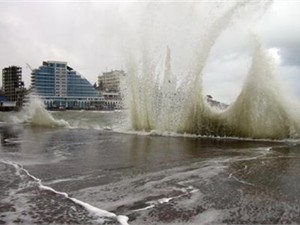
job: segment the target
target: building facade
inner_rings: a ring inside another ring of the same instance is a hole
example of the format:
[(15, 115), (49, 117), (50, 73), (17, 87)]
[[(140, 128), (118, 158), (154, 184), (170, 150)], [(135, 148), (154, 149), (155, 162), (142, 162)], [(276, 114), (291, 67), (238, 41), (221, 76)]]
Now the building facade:
[(120, 87), (121, 79), (125, 76), (125, 72), (121, 70), (114, 70), (110, 72), (103, 72), (103, 74), (99, 76), (98, 77), (98, 84), (100, 91), (111, 92), (118, 92), (120, 91)]
[(72, 68), (66, 64), (68, 62), (52, 61), (44, 61), (42, 65), (37, 69), (32, 70), (31, 77), (31, 82), (32, 88), (36, 95), (40, 96), (48, 109), (95, 109), (100, 106), (102, 101), (103, 101), (103, 97), (99, 97), (98, 93), (89, 81), (87, 80)]
[(6, 100), (11, 102), (15, 102), (16, 107), (21, 107), (23, 103), (24, 93), (24, 83), (22, 80), (22, 68), (17, 66), (9, 66), (11, 67), (7, 67), (2, 70), (2, 89), (4, 96)]

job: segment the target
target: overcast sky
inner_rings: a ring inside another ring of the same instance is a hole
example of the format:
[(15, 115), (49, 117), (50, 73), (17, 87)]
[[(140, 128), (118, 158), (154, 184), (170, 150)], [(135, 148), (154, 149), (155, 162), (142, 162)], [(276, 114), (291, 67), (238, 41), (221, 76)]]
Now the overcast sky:
[[(30, 84), (30, 71), (26, 66), (26, 62), (33, 68), (38, 68), (42, 62), (48, 60), (65, 61), (93, 84), (97, 81), (97, 76), (103, 72), (114, 69), (126, 69), (125, 60), (129, 52), (136, 48), (146, 48), (151, 45), (159, 57), (164, 58), (165, 50), (165, 45), (169, 45), (171, 49), (173, 68), (173, 72), (178, 77), (183, 76), (188, 69), (180, 64), (185, 60), (186, 65), (191, 58), (191, 49), (195, 48), (196, 40), (201, 40), (201, 35), (205, 35), (206, 27), (211, 18), (216, 18), (222, 11), (217, 7), (226, 8), (228, 4), (221, 1), (167, 2), (154, 3), (133, 1), (129, 2), (77, 1), (69, 2), (47, 1), (0, 1), (0, 68), (15, 65), (23, 67), (23, 79), (27, 88)], [(237, 16), (218, 38), (211, 52), (203, 72), (204, 78), (204, 92), (211, 95), (216, 99), (229, 103), (235, 99), (239, 92), (249, 67), (251, 58), (251, 46), (249, 39), (249, 33), (256, 33), (277, 60), (279, 76), (291, 95), (300, 100), (300, 22), (300, 1), (275, 0), (266, 12), (262, 11), (254, 16)], [(235, 4), (232, 0), (229, 4)]]

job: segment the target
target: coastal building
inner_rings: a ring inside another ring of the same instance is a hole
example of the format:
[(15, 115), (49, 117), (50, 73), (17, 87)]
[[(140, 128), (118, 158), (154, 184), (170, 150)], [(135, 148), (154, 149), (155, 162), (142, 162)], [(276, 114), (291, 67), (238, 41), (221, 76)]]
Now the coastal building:
[(120, 87), (121, 79), (125, 76), (125, 72), (121, 70), (113, 70), (109, 72), (103, 72), (103, 74), (98, 76), (98, 86), (100, 91), (109, 92), (118, 92), (120, 91)]
[(120, 87), (122, 80), (125, 76), (125, 72), (122, 70), (113, 70), (109, 72), (103, 72), (102, 75), (98, 75), (98, 84), (97, 91), (98, 89), (100, 95), (104, 97), (105, 101), (104, 107), (110, 110), (113, 109), (121, 109), (122, 107), (122, 100), (120, 91)]
[(101, 94), (104, 98), (105, 99), (104, 103), (104, 107), (109, 110), (118, 109), (119, 109), (123, 108), (123, 104), (121, 96), (122, 95), (118, 92), (101, 92)]
[(31, 75), (31, 82), (32, 88), (35, 94), (41, 97), (45, 104), (48, 109), (96, 109), (102, 106), (104, 98), (99, 96), (98, 92), (94, 88), (91, 83), (71, 67), (67, 65), (67, 62), (53, 61), (44, 61), (42, 65), (37, 69), (33, 69)]
[(17, 108), (21, 107), (23, 103), (24, 93), (25, 92), (24, 83), (22, 80), (22, 68), (17, 66), (8, 66), (10, 67), (3, 68), (2, 71), (2, 86), (3, 96), (5, 100), (6, 101), (2, 101), (2, 106), (7, 105), (11, 107), (15, 107)]
[(213, 99), (214, 98), (210, 95), (206, 95), (206, 100), (208, 104), (212, 107), (218, 108), (219, 109), (224, 110), (229, 107), (228, 106), (228, 105), (224, 103), (222, 103)]

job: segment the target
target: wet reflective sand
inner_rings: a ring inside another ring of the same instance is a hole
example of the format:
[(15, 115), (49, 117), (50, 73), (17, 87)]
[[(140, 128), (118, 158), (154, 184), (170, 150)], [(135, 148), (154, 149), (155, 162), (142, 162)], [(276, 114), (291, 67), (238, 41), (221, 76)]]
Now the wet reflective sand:
[(297, 142), (277, 142), (181, 137), (167, 137), (118, 133), (110, 131), (103, 131), (80, 129), (55, 129), (17, 125), (1, 125), (1, 176), (1, 194), (0, 220), (5, 223), (15, 222), (26, 224), (30, 222), (50, 223), (119, 224), (111, 218), (96, 218), (82, 207), (60, 195), (39, 188), (35, 181), (22, 172), (16, 174), (15, 168), (6, 162), (12, 162), (20, 165), (35, 177), (41, 179), (42, 184), (61, 192), (66, 192), (72, 197), (104, 210), (129, 217), (129, 224), (214, 224), (218, 223), (233, 224), (267, 224), (300, 223), (300, 214), (299, 203), (300, 199), (299, 188), (300, 184), (299, 147)]

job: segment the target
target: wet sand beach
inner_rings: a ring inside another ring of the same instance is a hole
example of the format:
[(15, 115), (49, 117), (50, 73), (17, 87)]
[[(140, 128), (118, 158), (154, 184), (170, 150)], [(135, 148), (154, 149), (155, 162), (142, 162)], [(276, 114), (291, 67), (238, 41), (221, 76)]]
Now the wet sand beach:
[[(99, 216), (71, 200), (73, 198), (116, 215), (128, 216), (128, 224), (258, 224), (270, 224), (299, 223), (299, 184), (299, 147), (297, 142), (282, 141), (278, 142), (246, 140), (182, 137), (170, 137), (117, 133), (112, 131), (77, 129), (58, 129), (10, 125), (1, 127), (1, 196), (0, 219), (3, 224), (17, 223), (21, 224), (36, 223), (63, 224), (121, 224), (114, 216)], [(41, 184), (54, 190), (42, 188)], [(61, 194), (67, 193), (68, 197)]]

